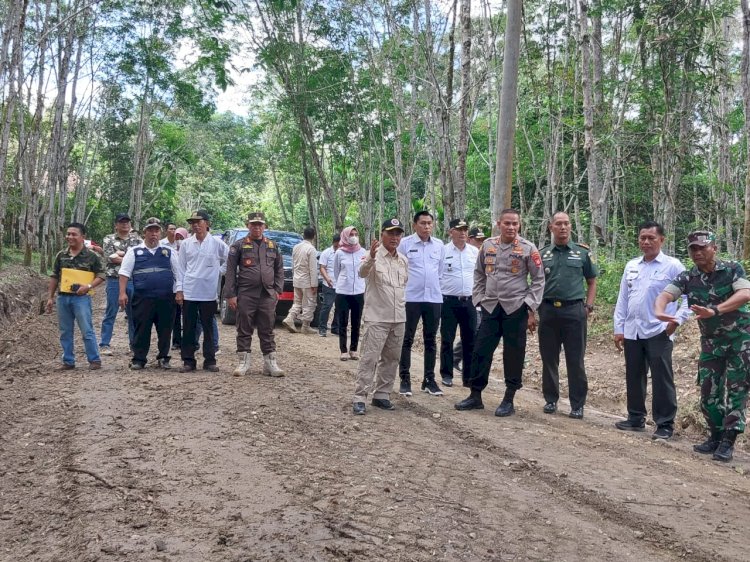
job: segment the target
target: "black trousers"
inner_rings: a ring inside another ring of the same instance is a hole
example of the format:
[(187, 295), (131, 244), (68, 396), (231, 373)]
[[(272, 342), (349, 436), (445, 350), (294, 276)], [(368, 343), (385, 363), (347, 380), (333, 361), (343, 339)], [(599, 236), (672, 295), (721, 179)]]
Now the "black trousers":
[(522, 388), (522, 376), (527, 340), (526, 332), (528, 324), (528, 309), (524, 304), (511, 314), (506, 313), (502, 306), (497, 305), (493, 311), (489, 313), (483, 308), (481, 322), (474, 345), (474, 351), (472, 357), (472, 369), (469, 378), (470, 389), (481, 392), (487, 387), (494, 352), (502, 337), (503, 341), (503, 367), (506, 389), (514, 391)]
[[(345, 353), (348, 351), (357, 351), (360, 334), (360, 329), (362, 313), (364, 305), (364, 294), (350, 295), (340, 294), (336, 294), (335, 300), (336, 312), (339, 336), (339, 344), (341, 353)], [(351, 315), (351, 343), (349, 348), (347, 348), (347, 329), (350, 313)]]
[[(327, 326), (330, 312), (333, 307), (336, 296), (335, 289), (324, 285), (322, 287), (322, 303), (319, 316), (318, 325), (319, 333), (324, 335), (327, 331)], [(333, 315), (331, 327), (331, 332), (335, 334), (338, 332), (338, 313)]]
[(170, 296), (165, 298), (144, 298), (134, 293), (132, 301), (132, 310), (134, 327), (133, 358), (134, 363), (146, 364), (151, 341), (152, 326), (156, 326), (158, 346), (158, 352), (157, 359), (170, 359), (171, 338), (174, 319), (174, 298)]
[(406, 315), (405, 332), (402, 347), (399, 368), (400, 377), (402, 381), (410, 382), (411, 351), (418, 323), (422, 319), (424, 349), (424, 381), (434, 380), (437, 355), (437, 346), (436, 342), (441, 313), (441, 304), (425, 302), (405, 302)]
[(657, 335), (646, 339), (624, 339), (624, 353), (626, 365), (626, 379), (628, 418), (637, 422), (645, 421), (646, 416), (647, 372), (651, 369), (652, 393), (652, 414), (655, 424), (659, 427), (673, 428), (675, 418), (677, 411), (677, 400), (672, 367), (672, 357), (673, 343), (664, 331)]
[(584, 363), (587, 332), (587, 317), (585, 308), (582, 301), (566, 306), (558, 307), (543, 301), (539, 308), (539, 344), (542, 363), (542, 388), (545, 401), (555, 403), (559, 400), (559, 362), (561, 345), (564, 349), (568, 380), (570, 405), (572, 410), (582, 407), (586, 401), (588, 386)]
[(441, 337), (440, 360), (440, 369), (441, 379), (452, 380), (454, 364), (454, 353), (453, 344), (458, 326), (460, 328), (462, 361), (464, 366), (462, 373), (464, 382), (468, 382), (468, 377), (471, 370), (472, 357), (477, 321), (477, 313), (470, 297), (459, 297), (444, 295), (441, 311), (441, 318), (440, 331)]
[(195, 355), (196, 347), (195, 343), (197, 339), (196, 329), (199, 319), (203, 332), (203, 367), (216, 364), (215, 353), (215, 346), (213, 330), (213, 317), (217, 309), (216, 300), (206, 301), (184, 301), (183, 303), (183, 333), (181, 349), (181, 357), (184, 364), (196, 366)]
[(172, 333), (172, 341), (173, 345), (177, 346), (181, 346), (182, 338), (182, 306), (175, 303), (174, 308), (174, 323)]

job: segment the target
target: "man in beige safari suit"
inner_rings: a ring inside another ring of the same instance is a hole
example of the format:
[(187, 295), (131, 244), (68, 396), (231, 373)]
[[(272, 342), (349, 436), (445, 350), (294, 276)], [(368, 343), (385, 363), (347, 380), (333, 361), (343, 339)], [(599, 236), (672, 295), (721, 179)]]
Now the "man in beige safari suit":
[(405, 229), (400, 221), (394, 218), (386, 221), (382, 224), (380, 242), (373, 241), (371, 248), (359, 268), (359, 275), (366, 280), (364, 313), (363, 317), (365, 328), (361, 358), (358, 368), (353, 404), (353, 415), (364, 415), (366, 410), (365, 401), (369, 393), (373, 394), (372, 405), (385, 410), (395, 409), (389, 398), (398, 369), (406, 323), (405, 291), (408, 275), (408, 260), (397, 250)]
[[(291, 333), (318, 334), (310, 325), (315, 313), (318, 282), (318, 271), (317, 250), (313, 244), (316, 234), (315, 227), (309, 226), (303, 230), (303, 241), (294, 246), (292, 254), (293, 270), (294, 302), (288, 314), (282, 323)], [(299, 318), (302, 322), (301, 331), (297, 328), (295, 322)]]

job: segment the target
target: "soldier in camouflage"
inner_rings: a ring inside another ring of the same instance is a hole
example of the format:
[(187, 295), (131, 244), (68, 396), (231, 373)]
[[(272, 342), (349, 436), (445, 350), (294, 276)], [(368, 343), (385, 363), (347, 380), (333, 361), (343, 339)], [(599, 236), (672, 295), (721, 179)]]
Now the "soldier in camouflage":
[(736, 437), (745, 429), (747, 399), (750, 386), (750, 309), (747, 304), (750, 300), (750, 283), (741, 264), (733, 261), (726, 261), (716, 258), (715, 235), (708, 231), (695, 231), (688, 236), (688, 249), (695, 266), (681, 274), (667, 286), (657, 298), (655, 305), (655, 316), (665, 322), (675, 322), (675, 318), (665, 312), (666, 305), (685, 293), (691, 308), (698, 319), (701, 335), (701, 351), (698, 368), (698, 381), (701, 391), (701, 409), (711, 434), (704, 443), (693, 446), (696, 452), (713, 455), (713, 459), (727, 462), (732, 459)]

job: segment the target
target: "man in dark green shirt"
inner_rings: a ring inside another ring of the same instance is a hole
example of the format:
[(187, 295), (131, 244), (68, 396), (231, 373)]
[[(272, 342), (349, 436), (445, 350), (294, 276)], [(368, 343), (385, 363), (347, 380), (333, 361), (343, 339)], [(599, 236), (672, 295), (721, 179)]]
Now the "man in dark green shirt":
[[(571, 411), (569, 415), (575, 419), (582, 419), (588, 388), (584, 362), (586, 344), (588, 315), (593, 311), (596, 292), (596, 279), (598, 272), (586, 245), (573, 243), (570, 238), (571, 226), (569, 216), (563, 212), (557, 212), (552, 217), (549, 227), (553, 242), (540, 250), (545, 276), (545, 288), (542, 302), (539, 308), (539, 345), (543, 365), (542, 384), (545, 401), (544, 412), (551, 414), (556, 411), (559, 397), (559, 363), (560, 347), (564, 348), (568, 378)], [(584, 279), (587, 287), (584, 292)]]
[[(92, 306), (89, 291), (105, 281), (105, 275), (99, 255), (85, 247), (84, 240), (86, 229), (84, 225), (79, 223), (70, 223), (66, 230), (66, 240), (68, 248), (58, 253), (54, 261), (53, 268), (48, 287), (48, 300), (46, 306), (47, 313), (51, 313), (55, 302), (55, 294), (59, 286), (60, 290), (56, 300), (61, 344), (63, 351), (61, 370), (75, 369), (74, 338), (74, 326), (76, 322), (81, 331), (90, 369), (94, 370), (102, 367), (92, 320)], [(83, 283), (78, 277), (92, 279)]]
[(698, 381), (701, 391), (701, 409), (711, 434), (704, 443), (693, 446), (696, 452), (713, 455), (714, 460), (731, 461), (737, 435), (745, 431), (748, 393), (750, 386), (750, 309), (747, 304), (750, 300), (750, 284), (740, 263), (718, 259), (716, 255), (715, 235), (709, 231), (695, 231), (688, 236), (688, 252), (695, 265), (692, 269), (683, 272), (667, 286), (657, 298), (654, 310), (656, 317), (665, 322), (674, 321), (674, 317), (665, 312), (665, 306), (683, 294), (687, 295), (690, 308), (697, 317), (701, 333), (701, 352), (698, 365)]

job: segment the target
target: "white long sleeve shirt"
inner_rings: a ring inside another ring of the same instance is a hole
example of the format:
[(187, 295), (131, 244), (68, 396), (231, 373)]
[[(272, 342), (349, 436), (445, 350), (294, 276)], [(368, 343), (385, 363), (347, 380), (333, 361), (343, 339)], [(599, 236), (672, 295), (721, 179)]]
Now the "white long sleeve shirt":
[[(671, 281), (686, 269), (679, 260), (660, 252), (658, 256), (649, 262), (644, 261), (642, 256), (629, 261), (625, 267), (614, 315), (614, 335), (622, 334), (627, 339), (646, 339), (658, 335), (666, 329), (667, 323), (658, 320), (654, 314), (654, 304), (657, 297)], [(667, 305), (666, 312), (676, 317), (680, 325), (691, 315), (686, 298), (682, 298), (680, 304), (673, 302)]]
[(181, 242), (178, 259), (180, 274), (176, 289), (183, 292), (185, 300), (202, 302), (215, 300), (221, 268), (225, 266), (228, 254), (228, 247), (224, 242), (209, 234), (200, 242), (194, 235)]
[(361, 248), (358, 251), (351, 253), (346, 252), (340, 249), (335, 252), (334, 259), (334, 270), (335, 288), (337, 294), (352, 295), (363, 294), (365, 291), (365, 280), (359, 274), (359, 268), (366, 255), (366, 251)]
[(445, 247), (442, 241), (434, 237), (430, 237), (427, 241), (422, 241), (416, 233), (402, 239), (397, 251), (407, 257), (409, 268), (408, 282), (406, 288), (406, 302), (420, 302), (443, 303), (440, 281), (443, 271)]

